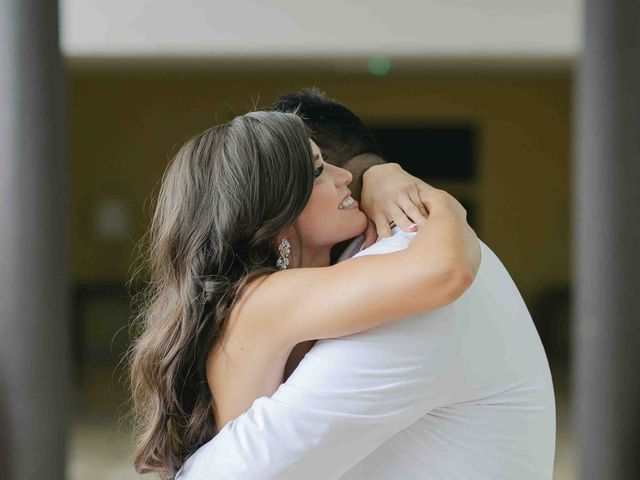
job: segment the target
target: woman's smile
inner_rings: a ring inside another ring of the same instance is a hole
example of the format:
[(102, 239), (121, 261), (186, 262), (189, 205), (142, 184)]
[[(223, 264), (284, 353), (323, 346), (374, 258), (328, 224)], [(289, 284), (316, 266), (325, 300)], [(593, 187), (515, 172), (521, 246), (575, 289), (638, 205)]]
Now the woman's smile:
[(359, 206), (358, 202), (350, 196), (349, 195), (338, 207), (338, 209), (345, 210), (357, 209)]

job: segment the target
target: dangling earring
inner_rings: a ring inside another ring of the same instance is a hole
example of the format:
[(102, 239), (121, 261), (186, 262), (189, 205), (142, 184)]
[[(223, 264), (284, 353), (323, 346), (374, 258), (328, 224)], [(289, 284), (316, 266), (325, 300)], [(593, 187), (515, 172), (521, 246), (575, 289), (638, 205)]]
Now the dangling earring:
[(277, 267), (281, 270), (287, 269), (289, 262), (290, 249), (290, 245), (289, 241), (285, 238), (283, 238), (279, 246), (279, 251), (280, 255), (276, 263)]

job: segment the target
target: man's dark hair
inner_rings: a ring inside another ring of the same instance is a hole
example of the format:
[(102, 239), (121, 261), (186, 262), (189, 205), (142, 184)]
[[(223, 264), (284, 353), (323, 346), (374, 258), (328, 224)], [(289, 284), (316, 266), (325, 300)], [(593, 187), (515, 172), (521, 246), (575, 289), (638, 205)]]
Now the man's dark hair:
[(270, 110), (299, 114), (311, 130), (311, 137), (321, 150), (323, 156), (328, 162), (341, 167), (349, 160), (355, 156), (365, 153), (372, 153), (381, 157), (382, 153), (377, 141), (357, 115), (335, 100), (328, 97), (325, 93), (314, 87), (303, 89), (297, 92), (279, 97), (272, 106)]

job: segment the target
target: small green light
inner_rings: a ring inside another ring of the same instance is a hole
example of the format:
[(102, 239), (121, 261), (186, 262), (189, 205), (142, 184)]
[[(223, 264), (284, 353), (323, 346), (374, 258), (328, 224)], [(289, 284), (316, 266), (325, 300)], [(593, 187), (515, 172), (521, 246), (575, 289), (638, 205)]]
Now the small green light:
[(382, 56), (371, 56), (368, 61), (368, 69), (369, 73), (375, 76), (383, 76), (390, 72), (391, 67), (391, 63), (388, 57)]

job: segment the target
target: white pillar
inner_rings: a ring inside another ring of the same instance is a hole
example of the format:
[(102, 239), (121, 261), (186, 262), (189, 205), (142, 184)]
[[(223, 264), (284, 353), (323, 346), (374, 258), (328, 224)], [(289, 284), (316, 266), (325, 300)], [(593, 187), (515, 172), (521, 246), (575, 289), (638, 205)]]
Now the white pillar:
[(69, 290), (66, 199), (67, 175), (63, 153), (63, 74), (58, 35), (58, 5), (56, 0), (0, 0), (0, 478), (9, 480), (62, 480), (64, 476), (68, 391), (68, 362)]
[(579, 479), (610, 480), (640, 478), (640, 6), (638, 0), (586, 0), (585, 5), (584, 45), (576, 76), (576, 122), (574, 230), (575, 253), (574, 262), (575, 296), (574, 311), (574, 378), (573, 401), (575, 416)]

